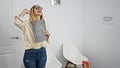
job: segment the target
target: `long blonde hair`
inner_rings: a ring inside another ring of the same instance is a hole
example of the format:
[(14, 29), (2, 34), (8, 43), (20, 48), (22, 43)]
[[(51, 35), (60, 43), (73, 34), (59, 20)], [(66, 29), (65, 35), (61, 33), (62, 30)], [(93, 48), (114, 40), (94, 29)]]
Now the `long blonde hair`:
[[(36, 5), (32, 6), (32, 8), (30, 10), (30, 15), (29, 19), (30, 23), (31, 23), (36, 20), (35, 13), (34, 15), (34, 10)], [(43, 13), (40, 17), (40, 20), (44, 20), (43, 15)]]

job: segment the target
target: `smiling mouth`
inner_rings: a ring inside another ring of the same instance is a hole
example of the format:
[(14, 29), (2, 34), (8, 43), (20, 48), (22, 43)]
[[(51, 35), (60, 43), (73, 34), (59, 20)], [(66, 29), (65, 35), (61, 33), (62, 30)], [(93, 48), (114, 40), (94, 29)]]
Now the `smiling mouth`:
[(41, 11), (36, 11), (39, 13), (41, 13)]

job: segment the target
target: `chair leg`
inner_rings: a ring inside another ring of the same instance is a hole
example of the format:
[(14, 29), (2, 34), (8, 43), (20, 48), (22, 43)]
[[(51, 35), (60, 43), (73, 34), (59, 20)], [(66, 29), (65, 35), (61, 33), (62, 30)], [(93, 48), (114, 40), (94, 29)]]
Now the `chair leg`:
[(67, 61), (67, 63), (65, 67), (66, 68), (71, 68), (73, 67), (68, 67), (69, 64), (73, 64), (74, 66), (74, 68), (77, 68), (76, 64), (71, 63), (73, 62)]
[(68, 66), (70, 62), (68, 60), (67, 63), (65, 67), (66, 68), (68, 68)]
[(84, 64), (82, 64), (82, 68), (84, 68)]
[(90, 68), (90, 63), (88, 63), (88, 68)]
[(77, 68), (76, 64), (74, 64), (74, 68)]
[(87, 65), (87, 68), (90, 68), (90, 62), (88, 61), (86, 65)]

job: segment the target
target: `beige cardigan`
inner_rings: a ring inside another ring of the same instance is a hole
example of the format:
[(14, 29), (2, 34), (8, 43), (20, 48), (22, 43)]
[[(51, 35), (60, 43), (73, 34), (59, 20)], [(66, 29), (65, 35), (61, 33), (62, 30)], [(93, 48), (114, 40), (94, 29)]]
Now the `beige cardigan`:
[(45, 41), (36, 43), (35, 42), (34, 34), (33, 34), (31, 22), (30, 24), (29, 20), (27, 20), (25, 21), (21, 16), (21, 19), (18, 15), (17, 17), (16, 15), (14, 24), (20, 28), (23, 32), (24, 38), (24, 48), (27, 49), (38, 49), (42, 47), (47, 47), (48, 42)]

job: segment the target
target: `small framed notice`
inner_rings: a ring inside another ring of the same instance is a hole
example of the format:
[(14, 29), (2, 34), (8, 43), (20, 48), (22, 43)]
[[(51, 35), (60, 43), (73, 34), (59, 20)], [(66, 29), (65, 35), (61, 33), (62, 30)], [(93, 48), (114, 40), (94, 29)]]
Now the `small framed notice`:
[(60, 6), (61, 4), (61, 0), (51, 0), (51, 5), (54, 6)]
[(115, 21), (114, 19), (116, 19), (111, 16), (106, 16), (104, 17), (103, 18), (103, 23), (107, 25), (114, 25)]

